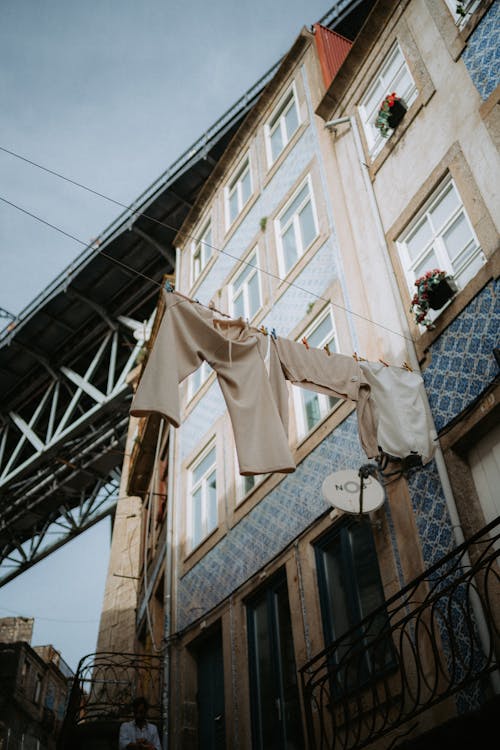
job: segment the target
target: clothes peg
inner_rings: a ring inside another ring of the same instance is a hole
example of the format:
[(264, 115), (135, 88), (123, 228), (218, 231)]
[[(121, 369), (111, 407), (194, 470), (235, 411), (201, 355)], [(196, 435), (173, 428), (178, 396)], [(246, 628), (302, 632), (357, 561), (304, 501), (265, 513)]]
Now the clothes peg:
[(304, 336), (301, 341), (309, 351), (310, 347), (306, 337)]
[(273, 328), (271, 330), (271, 335), (274, 340), (277, 340), (277, 335), (276, 330), (277, 329)]
[(410, 372), (413, 372), (413, 370), (408, 364), (405, 360), (402, 364), (402, 368), (405, 369)]
[(268, 334), (268, 329), (263, 325), (261, 325), (259, 329), (263, 334), (267, 336)]
[(352, 355), (355, 360), (355, 361), (359, 361), (358, 356), (356, 352), (354, 352), (353, 355)]
[(383, 360), (384, 359), (379, 358), (379, 362), (383, 364), (385, 367), (389, 367), (389, 364)]
[(326, 345), (323, 347), (328, 356), (332, 355), (331, 354), (328, 344), (324, 344)]
[(168, 279), (165, 284), (165, 288), (167, 292), (173, 292), (174, 290), (174, 288), (172, 284)]

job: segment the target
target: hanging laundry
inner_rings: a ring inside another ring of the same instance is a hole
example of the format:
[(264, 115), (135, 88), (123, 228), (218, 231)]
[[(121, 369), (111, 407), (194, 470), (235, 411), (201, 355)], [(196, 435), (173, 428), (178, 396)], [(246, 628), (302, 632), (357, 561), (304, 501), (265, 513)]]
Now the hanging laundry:
[(361, 440), (369, 458), (377, 456), (376, 430), (369, 406), (369, 389), (356, 362), (352, 358), (309, 348), (288, 340), (265, 335), (241, 319), (218, 319), (213, 311), (174, 292), (164, 293), (165, 311), (151, 354), (132, 402), (130, 414), (138, 417), (158, 413), (177, 428), (180, 424), (179, 383), (206, 361), (215, 370), (232, 424), (241, 475), (277, 472), (286, 473), (294, 471), (296, 467), (288, 445), (288, 394), (286, 379), (334, 396), (359, 401), (358, 417)]
[(437, 436), (429, 413), (426, 407), (426, 396), (422, 376), (408, 369), (390, 366), (380, 360), (377, 362), (362, 361), (359, 363), (366, 380), (371, 387), (371, 400), (374, 404), (377, 427), (377, 442), (384, 453), (391, 457), (403, 459), (409, 456), (420, 457), (423, 464), (428, 463), (434, 455)]
[[(180, 425), (179, 383), (192, 373), (205, 361), (215, 370), (232, 424), (241, 475), (275, 472), (289, 473), (296, 469), (289, 447), (286, 428), (288, 416), (288, 395), (285, 381), (278, 366), (269, 367), (270, 375), (264, 362), (269, 346), (269, 338), (250, 326), (242, 319), (218, 319), (213, 311), (174, 292), (164, 292), (165, 310), (152, 351), (133, 399), (130, 412), (132, 416), (146, 416), (152, 413), (159, 413), (176, 428)], [(272, 347), (268, 355), (276, 356)]]

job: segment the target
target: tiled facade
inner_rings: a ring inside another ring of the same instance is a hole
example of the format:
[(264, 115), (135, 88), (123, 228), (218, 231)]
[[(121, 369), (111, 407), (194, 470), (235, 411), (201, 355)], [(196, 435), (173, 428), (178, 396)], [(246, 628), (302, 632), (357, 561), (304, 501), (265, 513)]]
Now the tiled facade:
[(486, 100), (499, 84), (500, 78), (500, 48), (498, 41), (500, 34), (500, 6), (499, 2), (494, 2), (486, 14), (485, 14), (469, 39), (463, 55), (463, 60), (470, 75), (482, 99)]

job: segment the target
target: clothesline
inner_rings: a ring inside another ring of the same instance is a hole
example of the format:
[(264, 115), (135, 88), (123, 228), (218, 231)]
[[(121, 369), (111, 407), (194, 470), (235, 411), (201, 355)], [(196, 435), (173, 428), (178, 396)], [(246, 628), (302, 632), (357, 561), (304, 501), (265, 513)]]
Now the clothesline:
[[(246, 265), (269, 277), (305, 293), (310, 296), (327, 302), (349, 314), (359, 318), (394, 335), (413, 343), (413, 338), (375, 321), (340, 304), (324, 298), (306, 289), (295, 283), (282, 278), (278, 275), (251, 263), (209, 243), (201, 238), (189, 233), (182, 233), (186, 238), (202, 244), (214, 251), (225, 255), (235, 261), (240, 265)], [(6, 153), (79, 188), (89, 192), (131, 212), (131, 216), (144, 218), (154, 223), (178, 233), (181, 229), (158, 219), (123, 203), (60, 173), (46, 167), (0, 145), (0, 150)], [(99, 250), (99, 240), (87, 243), (8, 200), (0, 196), (1, 200), (46, 225), (72, 239), (85, 247), (90, 247), (94, 244)], [(100, 250), (101, 255), (109, 260), (127, 268), (134, 273), (147, 279), (160, 286), (160, 284), (151, 278)]]
[[(226, 318), (231, 319), (230, 315), (218, 309), (211, 302), (207, 305), (203, 303), (197, 298), (192, 298), (176, 290), (176, 295), (191, 303), (199, 304), (206, 309), (221, 315)], [(258, 328), (250, 325), (247, 320), (249, 328), (265, 335), (269, 335), (276, 340), (277, 336), (275, 328), (270, 329), (263, 325)], [(404, 361), (401, 366), (394, 365), (390, 365), (380, 357), (378, 361), (386, 367), (395, 366), (413, 373), (413, 369)], [(174, 291), (174, 287), (171, 281), (167, 280), (164, 286), (167, 292), (170, 293)], [(369, 362), (366, 358), (354, 352), (352, 356), (358, 362)], [(308, 350), (310, 347), (305, 336), (300, 340)], [(327, 343), (323, 348), (330, 357), (331, 353)]]

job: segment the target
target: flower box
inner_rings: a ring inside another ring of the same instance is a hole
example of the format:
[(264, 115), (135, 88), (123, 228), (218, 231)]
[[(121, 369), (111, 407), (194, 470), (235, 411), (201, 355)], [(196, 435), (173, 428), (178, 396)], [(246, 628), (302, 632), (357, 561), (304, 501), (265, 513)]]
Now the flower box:
[(380, 132), (382, 136), (386, 138), (390, 136), (390, 131), (395, 129), (405, 115), (407, 108), (403, 101), (394, 92), (387, 95), (382, 102), (375, 121), (375, 126)]
[(416, 323), (425, 326), (430, 329), (435, 328), (431, 319), (427, 317), (428, 309), (437, 310), (442, 308), (453, 296), (457, 291), (457, 285), (451, 276), (445, 271), (438, 269), (434, 269), (427, 272), (415, 281), (415, 285), (417, 290), (412, 300), (410, 311), (414, 314)]
[(451, 299), (458, 290), (455, 281), (450, 277), (443, 279), (435, 286), (429, 289), (428, 296), (428, 303), (430, 308), (434, 310), (439, 310)]

